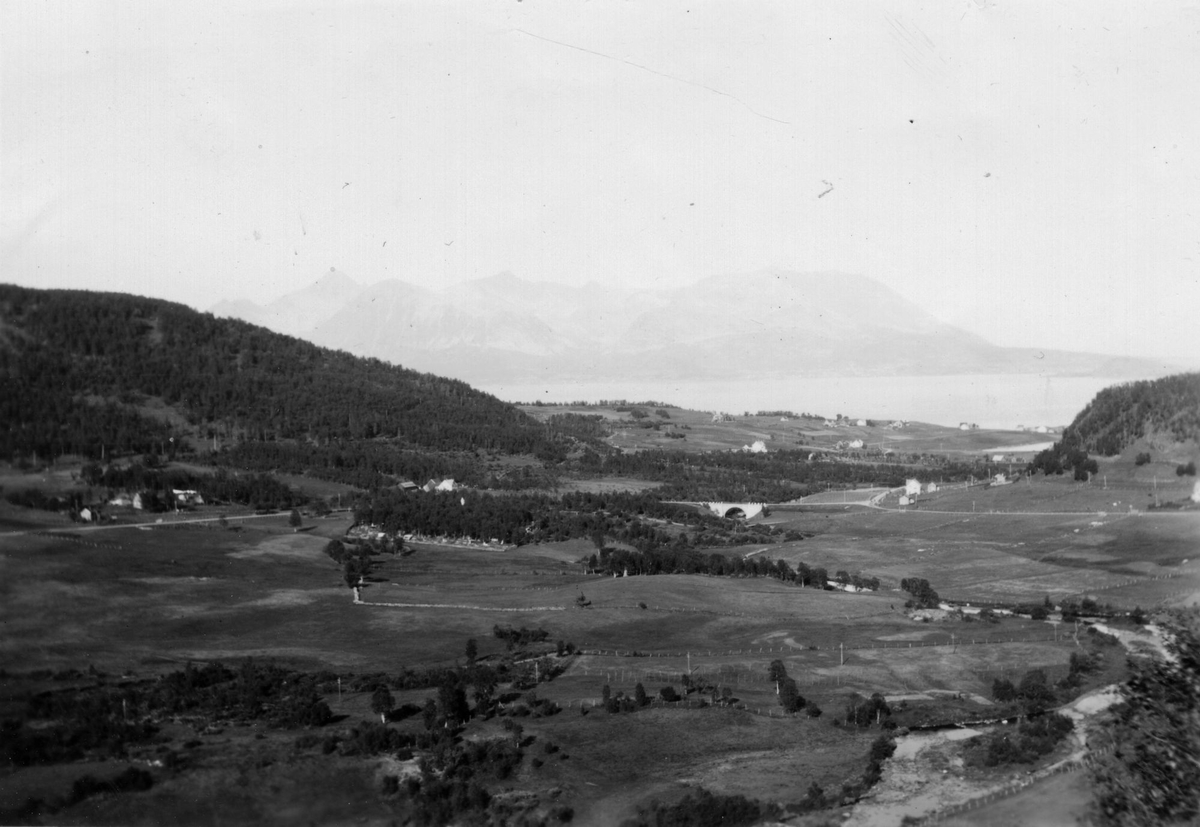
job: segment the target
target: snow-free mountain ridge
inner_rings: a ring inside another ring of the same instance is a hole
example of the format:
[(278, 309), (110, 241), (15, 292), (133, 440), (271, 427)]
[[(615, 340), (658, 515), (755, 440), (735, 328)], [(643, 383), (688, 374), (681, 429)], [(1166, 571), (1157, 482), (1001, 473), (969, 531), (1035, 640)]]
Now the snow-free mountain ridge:
[(238, 318), (326, 346), (480, 384), (503, 382), (638, 379), (700, 380), (753, 374), (768, 377), (1041, 373), (1047, 375), (1158, 376), (1178, 368), (1152, 360), (996, 346), (977, 335), (945, 323), (877, 281), (859, 274), (772, 271), (708, 277), (690, 286), (655, 290), (589, 285), (575, 286), (529, 281), (507, 272), (434, 290), (395, 279), (363, 285), (333, 268), (312, 285), (265, 305), (227, 301), (210, 308), (213, 314)]

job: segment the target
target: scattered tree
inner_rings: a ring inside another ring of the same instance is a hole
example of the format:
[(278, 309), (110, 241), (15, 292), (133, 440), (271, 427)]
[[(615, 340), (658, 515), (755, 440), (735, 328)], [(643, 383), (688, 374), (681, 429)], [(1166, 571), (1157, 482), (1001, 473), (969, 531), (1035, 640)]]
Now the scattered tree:
[(387, 686), (381, 683), (374, 691), (371, 698), (371, 708), (374, 713), (381, 715), (381, 722), (386, 724), (388, 715), (394, 707), (393, 698)]

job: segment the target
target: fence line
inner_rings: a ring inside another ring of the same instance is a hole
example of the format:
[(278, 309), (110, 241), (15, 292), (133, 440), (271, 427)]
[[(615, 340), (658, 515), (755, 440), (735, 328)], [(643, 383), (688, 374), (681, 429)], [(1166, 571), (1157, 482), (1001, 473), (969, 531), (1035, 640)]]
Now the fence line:
[(721, 657), (782, 653), (796, 655), (809, 651), (840, 652), (922, 648), (1013, 644), (1020, 643), (1054, 642), (1075, 645), (1073, 634), (1065, 633), (1061, 635), (1027, 637), (989, 638), (985, 639), (973, 638), (948, 641), (907, 641), (844, 645), (840, 644), (821, 646), (816, 644), (800, 647), (751, 647), (747, 649), (715, 650), (688, 650), (668, 652), (654, 652), (638, 650), (587, 648), (586, 644), (578, 648), (578, 654), (639, 659), (646, 658)]
[(1100, 758), (1113, 751), (1113, 746), (1092, 750), (1082, 757), (1068, 759), (1030, 774), (1024, 778), (962, 802), (942, 808), (910, 822), (915, 825), (926, 825), (939, 823), (953, 817), (985, 806), (1001, 799), (1013, 796), (1040, 782), (1057, 775), (1076, 772), (1094, 767)]

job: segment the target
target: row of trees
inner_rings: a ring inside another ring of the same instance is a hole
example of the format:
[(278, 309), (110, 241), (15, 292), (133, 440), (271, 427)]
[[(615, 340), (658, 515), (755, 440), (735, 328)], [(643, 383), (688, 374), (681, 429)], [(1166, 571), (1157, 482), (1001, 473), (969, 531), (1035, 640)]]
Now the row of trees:
[(670, 546), (665, 548), (650, 548), (644, 551), (605, 547), (598, 555), (593, 555), (589, 562), (589, 570), (612, 575), (703, 574), (718, 576), (768, 577), (803, 587), (826, 588), (830, 578), (823, 567), (810, 567), (802, 561), (793, 569), (788, 562), (757, 555), (749, 558), (738, 555), (705, 554), (691, 549)]
[(534, 493), (492, 494), (481, 492), (449, 492), (411, 493), (389, 488), (362, 498), (355, 505), (355, 518), (361, 523), (377, 526), (389, 533), (416, 533), (432, 536), (466, 537), (517, 544), (591, 537), (600, 546), (608, 539), (619, 540), (646, 551), (667, 546), (684, 549), (694, 546), (721, 546), (771, 542), (781, 539), (801, 539), (802, 534), (787, 535), (772, 527), (734, 525), (715, 516), (662, 502), (656, 494), (565, 494), (560, 497)]

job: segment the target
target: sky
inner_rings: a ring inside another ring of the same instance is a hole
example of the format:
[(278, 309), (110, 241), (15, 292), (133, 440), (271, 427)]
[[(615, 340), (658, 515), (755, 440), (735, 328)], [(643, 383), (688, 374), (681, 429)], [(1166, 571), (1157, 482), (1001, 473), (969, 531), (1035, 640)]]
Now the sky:
[(1200, 6), (1178, 2), (994, 2), (967, 0), (933, 4), (812, 2), (495, 2), (491, 3), (53, 2), (15, 0), (0, 5), (0, 280), (23, 285), (121, 291), (172, 299), (203, 310), (226, 298), (266, 302), (311, 283), (334, 266), (363, 284), (393, 278), (434, 287), (508, 271), (536, 281), (675, 287), (712, 275), (773, 269), (856, 272), (875, 278), (936, 315), (1000, 343), (1195, 360), (1200, 352), (1200, 53)]

